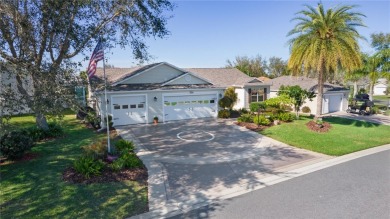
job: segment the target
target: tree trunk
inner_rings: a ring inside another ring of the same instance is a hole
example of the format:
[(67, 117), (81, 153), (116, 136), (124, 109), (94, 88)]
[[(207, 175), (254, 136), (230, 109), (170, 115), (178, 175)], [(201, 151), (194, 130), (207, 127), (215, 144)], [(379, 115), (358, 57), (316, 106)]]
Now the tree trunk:
[(318, 92), (317, 99), (317, 106), (315, 118), (316, 119), (320, 118), (322, 113), (323, 101), (323, 79), (324, 69), (323, 64), (324, 66), (323, 62), (318, 76), (318, 83), (317, 94)]
[(355, 96), (356, 96), (358, 92), (357, 81), (355, 81), (353, 87), (354, 91), (353, 89), (353, 98), (355, 98)]
[(43, 130), (47, 130), (49, 129), (46, 117), (41, 113), (36, 113), (36, 122), (37, 126)]
[(373, 93), (374, 83), (372, 82), (370, 83), (369, 92), (369, 100), (372, 101), (373, 101), (373, 95), (374, 91)]

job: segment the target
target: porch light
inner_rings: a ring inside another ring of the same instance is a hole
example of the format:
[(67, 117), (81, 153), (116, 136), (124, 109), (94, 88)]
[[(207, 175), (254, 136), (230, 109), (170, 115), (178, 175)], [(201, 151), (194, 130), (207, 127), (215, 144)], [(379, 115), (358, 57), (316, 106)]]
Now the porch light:
[(157, 101), (157, 97), (155, 95), (154, 100), (156, 103)]

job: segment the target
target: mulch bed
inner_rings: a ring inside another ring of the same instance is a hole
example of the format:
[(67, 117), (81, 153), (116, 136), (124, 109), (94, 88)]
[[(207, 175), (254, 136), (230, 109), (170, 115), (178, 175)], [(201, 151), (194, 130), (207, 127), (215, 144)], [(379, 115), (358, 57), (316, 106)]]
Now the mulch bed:
[(323, 133), (327, 132), (331, 129), (331, 125), (327, 122), (323, 122), (322, 126), (319, 126), (316, 122), (312, 120), (307, 123), (306, 124), (307, 127), (311, 130), (316, 132)]
[(244, 122), (236, 122), (235, 124), (246, 128), (252, 131), (259, 132), (257, 131), (265, 130), (263, 129), (270, 127), (268, 126), (259, 126), (254, 123)]
[(17, 162), (20, 162), (32, 160), (38, 157), (39, 155), (38, 153), (28, 152), (24, 154), (23, 157), (15, 160), (9, 160), (4, 157), (0, 157), (0, 165), (6, 165)]
[(63, 172), (62, 179), (67, 182), (75, 184), (84, 184), (99, 183), (118, 182), (127, 180), (136, 181), (146, 186), (148, 177), (147, 170), (146, 168), (125, 169), (114, 173), (111, 169), (107, 168), (102, 171), (101, 175), (93, 176), (89, 178), (84, 177), (82, 174), (76, 172), (73, 167), (69, 167)]

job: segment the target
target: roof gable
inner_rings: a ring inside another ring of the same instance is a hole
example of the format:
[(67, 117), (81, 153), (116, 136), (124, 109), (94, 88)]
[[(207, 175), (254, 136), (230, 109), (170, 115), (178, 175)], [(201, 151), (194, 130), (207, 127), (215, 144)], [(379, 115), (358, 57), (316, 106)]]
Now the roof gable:
[(163, 83), (179, 76), (185, 73), (185, 71), (172, 65), (168, 63), (162, 62), (163, 63), (158, 63), (143, 67), (132, 74), (129, 75), (123, 79), (114, 83), (113, 85), (126, 84), (146, 84), (159, 83)]
[(186, 73), (179, 76), (168, 81), (161, 85), (164, 85), (162, 86), (169, 85), (177, 85), (192, 84), (196, 85), (205, 84), (212, 84), (212, 83), (203, 78), (200, 77), (193, 74), (189, 72)]

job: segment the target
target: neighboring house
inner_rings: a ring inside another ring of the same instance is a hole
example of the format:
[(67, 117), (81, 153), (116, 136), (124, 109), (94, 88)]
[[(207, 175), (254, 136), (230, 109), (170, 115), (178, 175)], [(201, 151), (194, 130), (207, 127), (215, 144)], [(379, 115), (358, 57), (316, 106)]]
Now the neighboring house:
[(376, 95), (385, 95), (386, 90), (388, 85), (387, 86), (387, 82), (385, 78), (380, 78), (374, 86), (373, 90), (373, 94)]
[[(165, 62), (161, 62), (140, 67), (130, 68), (116, 68), (106, 69), (106, 74), (109, 86), (107, 90), (108, 108), (108, 112), (113, 118), (114, 126), (122, 125), (146, 123), (151, 123), (156, 115), (161, 122), (210, 117), (217, 117), (219, 108), (217, 103), (223, 96), (224, 92), (227, 87), (235, 87), (238, 98), (235, 108), (248, 108), (251, 101), (262, 101), (268, 98), (270, 85), (261, 82), (255, 78), (250, 77), (234, 68), (200, 68), (182, 69)], [(98, 100), (97, 106), (103, 122), (105, 113), (104, 96), (104, 91), (101, 87), (94, 92), (95, 96)], [(98, 68), (96, 73), (92, 80), (94, 84), (102, 82), (103, 69)]]
[[(27, 105), (20, 100), (22, 99), (17, 87), (17, 81), (15, 75), (16, 73), (11, 71), (15, 71), (12, 66), (4, 64), (5, 63), (0, 63), (0, 116), (5, 115), (25, 114), (31, 112)], [(31, 77), (25, 76), (21, 78), (23, 83), (22, 87), (23, 86), (31, 96), (33, 92), (33, 87), (31, 83)]]
[[(333, 84), (325, 83), (324, 86), (323, 105), (322, 114), (331, 113), (333, 112), (344, 111), (348, 108), (348, 98), (349, 90), (343, 87)], [(314, 91), (317, 95), (317, 79), (304, 77), (284, 76), (283, 76), (269, 80), (272, 83), (271, 88), (270, 97), (276, 97), (278, 92), (281, 85), (290, 86), (299, 85), (300, 87), (309, 91)], [(311, 113), (315, 114), (317, 106), (317, 97), (312, 99), (314, 101), (305, 100), (305, 104), (301, 107), (307, 106), (311, 109)]]

